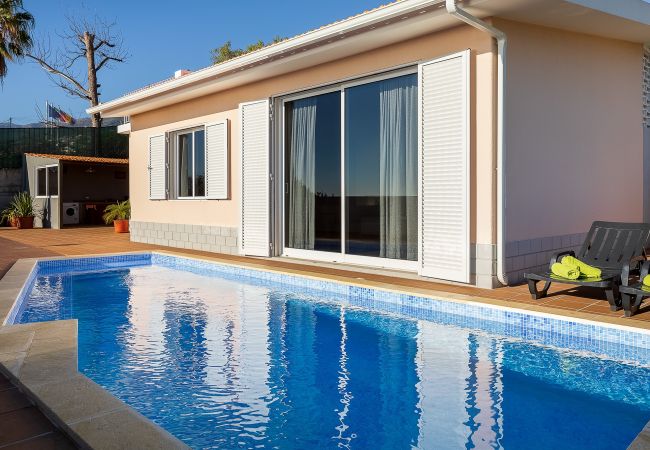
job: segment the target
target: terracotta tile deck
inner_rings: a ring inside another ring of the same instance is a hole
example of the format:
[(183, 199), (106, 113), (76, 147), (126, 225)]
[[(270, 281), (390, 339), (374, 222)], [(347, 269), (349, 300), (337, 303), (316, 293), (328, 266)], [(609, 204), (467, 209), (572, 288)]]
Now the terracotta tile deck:
[[(532, 301), (525, 285), (489, 290), (425, 280), (392, 276), (382, 273), (372, 273), (356, 271), (349, 267), (324, 267), (320, 265), (297, 263), (291, 260), (250, 258), (171, 248), (130, 242), (128, 234), (116, 234), (110, 227), (89, 227), (58, 230), (18, 230), (0, 227), (0, 279), (9, 270), (16, 260), (24, 258), (83, 255), (148, 250), (162, 250), (254, 266), (294, 271), (381, 286), (412, 290), (419, 292), (438, 291), (471, 296), (480, 301), (577, 317), (650, 329), (650, 305), (646, 305), (637, 315), (631, 318), (624, 318), (622, 311), (611, 312), (603, 295), (598, 290), (578, 289), (572, 286), (557, 284), (552, 287), (549, 297), (541, 301)], [(34, 405), (4, 377), (0, 374), (0, 448), (25, 449), (62, 449), (75, 448), (69, 439), (56, 429)]]
[(279, 268), (319, 275), (326, 275), (358, 282), (360, 278), (375, 285), (421, 291), (440, 291), (477, 297), (520, 308), (542, 310), (548, 312), (645, 328), (650, 328), (650, 301), (645, 302), (639, 313), (630, 318), (624, 318), (623, 311), (611, 312), (602, 291), (588, 289), (553, 283), (548, 297), (540, 301), (532, 300), (525, 285), (490, 290), (419, 279), (405, 278), (378, 273), (358, 272), (347, 266), (336, 267), (297, 263), (289, 260), (252, 258), (180, 249), (130, 242), (128, 234), (115, 234), (111, 227), (88, 227), (57, 230), (42, 229), (24, 230), (0, 228), (0, 277), (4, 275), (17, 259), (38, 257), (82, 255), (158, 249), (269, 268)]
[(78, 448), (72, 442), (55, 427), (31, 401), (0, 373), (0, 448), (6, 449), (43, 450), (47, 449), (58, 450)]

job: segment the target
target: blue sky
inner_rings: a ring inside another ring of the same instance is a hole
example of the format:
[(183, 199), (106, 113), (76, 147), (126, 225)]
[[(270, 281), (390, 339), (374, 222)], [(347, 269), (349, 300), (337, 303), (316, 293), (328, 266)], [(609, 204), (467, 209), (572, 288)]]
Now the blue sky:
[[(70, 0), (25, 0), (24, 5), (36, 18), (35, 38), (50, 38), (53, 48), (60, 41), (56, 33), (66, 29), (66, 16), (99, 16), (116, 23), (124, 38), (125, 46), (131, 54), (128, 62), (100, 72), (102, 100), (107, 101), (131, 90), (172, 75), (174, 71), (181, 68), (196, 69), (209, 65), (211, 49), (230, 39), (235, 47), (241, 47), (259, 39), (270, 40), (277, 35), (288, 37), (386, 3), (381, 0), (330, 0), (323, 2), (292, 0), (269, 1), (249, 0), (231, 1), (187, 0), (183, 2), (131, 0), (86, 1)], [(15, 123), (28, 123), (37, 120), (36, 105), (43, 109), (46, 100), (58, 105), (76, 117), (85, 117), (86, 101), (67, 96), (62, 90), (51, 83), (46, 74), (38, 65), (26, 62), (19, 64), (10, 64), (8, 75), (0, 89), (0, 123), (12, 118)]]

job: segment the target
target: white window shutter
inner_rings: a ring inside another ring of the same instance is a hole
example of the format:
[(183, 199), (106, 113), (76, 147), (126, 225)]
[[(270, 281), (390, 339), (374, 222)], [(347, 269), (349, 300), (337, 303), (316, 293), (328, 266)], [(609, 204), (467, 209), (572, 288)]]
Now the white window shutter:
[(228, 147), (228, 120), (205, 125), (206, 189), (206, 197), (210, 199), (228, 199), (229, 182), (228, 177), (229, 170)]
[(163, 134), (149, 137), (149, 164), (148, 168), (149, 174), (149, 199), (156, 200), (163, 200), (167, 198), (167, 163), (166, 136)]
[(420, 131), (420, 228), (419, 271), (421, 275), (466, 283), (470, 282), (469, 197), (470, 168), (469, 143), (469, 50), (421, 64), (419, 70), (420, 105), (419, 109)]
[(241, 252), (246, 255), (257, 256), (270, 256), (270, 194), (269, 135), (269, 100), (263, 100), (240, 105), (242, 171), (241, 246)]

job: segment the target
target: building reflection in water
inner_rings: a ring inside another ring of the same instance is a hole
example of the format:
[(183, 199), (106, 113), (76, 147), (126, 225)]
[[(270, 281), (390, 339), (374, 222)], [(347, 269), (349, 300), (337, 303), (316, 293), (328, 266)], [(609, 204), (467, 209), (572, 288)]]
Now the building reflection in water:
[[(163, 393), (158, 400), (160, 408), (173, 409), (182, 401), (184, 413), (196, 416), (182, 425), (217, 431), (219, 445), (236, 446), (244, 442), (261, 442), (270, 447), (306, 447), (329, 441), (341, 448), (395, 448), (409, 446), (424, 448), (500, 447), (502, 434), (500, 344), (492, 339), (474, 335), (468, 331), (426, 322), (374, 314), (340, 305), (303, 300), (259, 286), (242, 285), (224, 280), (196, 277), (191, 288), (158, 291), (149, 287), (147, 292), (132, 292), (132, 298), (149, 297), (150, 301), (131, 304), (129, 312), (128, 348), (163, 369), (155, 380)], [(190, 398), (174, 398), (179, 383), (194, 393)]]

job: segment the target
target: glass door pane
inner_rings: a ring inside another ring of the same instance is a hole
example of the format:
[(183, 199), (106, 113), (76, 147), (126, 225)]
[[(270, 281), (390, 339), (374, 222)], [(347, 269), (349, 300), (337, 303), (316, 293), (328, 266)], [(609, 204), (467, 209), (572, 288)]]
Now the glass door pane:
[(337, 252), (341, 252), (341, 172), (340, 168), (341, 140), (340, 92), (334, 92), (285, 103), (285, 248)]
[(189, 197), (193, 196), (193, 160), (192, 137), (192, 133), (188, 133), (178, 135), (177, 145), (178, 177), (178, 197)]
[(417, 260), (417, 75), (413, 74), (347, 88), (345, 92), (345, 198), (346, 224), (345, 249), (347, 254), (408, 260)]

